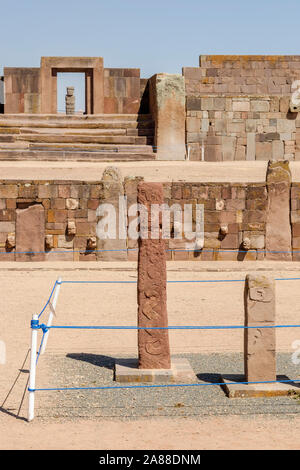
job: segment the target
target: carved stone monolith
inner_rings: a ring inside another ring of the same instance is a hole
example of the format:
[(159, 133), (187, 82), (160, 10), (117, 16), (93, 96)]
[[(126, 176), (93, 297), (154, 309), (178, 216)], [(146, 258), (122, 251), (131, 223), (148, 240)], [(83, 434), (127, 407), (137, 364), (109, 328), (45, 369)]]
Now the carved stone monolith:
[(275, 324), (275, 288), (274, 279), (265, 276), (247, 275), (245, 287), (245, 326), (258, 328), (245, 328), (244, 333), (245, 346), (244, 351), (245, 379), (247, 382), (262, 381), (272, 381), (276, 380), (276, 359), (275, 336), (275, 328), (267, 328)]
[[(141, 224), (147, 233), (148, 237), (140, 237), (139, 242), (138, 269), (138, 327), (168, 327), (166, 288), (166, 246), (159, 227), (156, 233), (157, 238), (151, 238), (151, 206), (154, 204), (161, 204), (164, 202), (163, 189), (163, 185), (159, 183), (147, 183), (141, 182), (138, 186), (138, 203), (143, 205), (147, 210), (147, 215), (145, 220)], [(147, 329), (143, 330), (138, 330), (138, 342), (139, 362), (138, 367), (141, 369), (169, 369), (171, 366), (168, 330), (156, 330)]]
[(267, 175), (268, 205), (266, 225), (266, 259), (275, 260), (292, 260), (291, 249), (292, 251), (292, 241), (290, 215), (290, 200), (291, 174), (288, 161), (278, 161), (274, 162), (270, 161), (268, 165)]
[(75, 113), (75, 104), (74, 87), (67, 87), (67, 92), (65, 96), (66, 113), (67, 115), (71, 115)]

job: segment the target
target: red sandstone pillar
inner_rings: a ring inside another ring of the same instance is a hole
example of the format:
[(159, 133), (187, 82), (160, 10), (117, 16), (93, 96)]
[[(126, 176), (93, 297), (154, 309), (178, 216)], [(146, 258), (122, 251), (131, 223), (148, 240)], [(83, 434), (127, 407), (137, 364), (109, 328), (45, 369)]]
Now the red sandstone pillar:
[[(159, 183), (147, 183), (141, 182), (138, 186), (138, 203), (144, 205), (148, 212), (148, 239), (140, 238), (139, 243), (138, 270), (138, 327), (168, 327), (166, 296), (166, 247), (165, 242), (161, 237), (161, 230), (157, 239), (151, 239), (151, 204), (161, 204), (164, 202), (163, 191), (163, 185)], [(147, 329), (138, 331), (139, 368), (144, 369), (169, 369), (171, 366), (168, 330), (156, 330)]]
[(246, 381), (272, 381), (276, 380), (276, 349), (275, 328), (267, 328), (275, 325), (275, 287), (274, 280), (266, 276), (259, 275), (247, 275), (245, 287), (245, 326), (252, 327), (244, 330), (245, 351), (244, 353), (245, 375)]

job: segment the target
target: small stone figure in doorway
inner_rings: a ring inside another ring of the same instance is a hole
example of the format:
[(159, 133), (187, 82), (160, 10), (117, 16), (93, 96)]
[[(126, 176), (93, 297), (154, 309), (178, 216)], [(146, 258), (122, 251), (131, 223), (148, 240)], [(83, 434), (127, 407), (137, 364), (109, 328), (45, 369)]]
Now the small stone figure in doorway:
[(65, 97), (66, 114), (68, 115), (75, 114), (75, 102), (74, 87), (67, 87), (67, 93)]

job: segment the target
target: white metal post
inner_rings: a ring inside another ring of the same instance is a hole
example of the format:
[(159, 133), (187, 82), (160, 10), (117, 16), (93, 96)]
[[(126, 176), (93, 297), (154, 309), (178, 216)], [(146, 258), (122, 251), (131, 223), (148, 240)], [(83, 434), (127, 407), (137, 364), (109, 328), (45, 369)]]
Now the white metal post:
[[(55, 314), (55, 311), (58, 297), (62, 281), (62, 277), (59, 277), (56, 282), (56, 285), (53, 298), (53, 302), (49, 303), (50, 308), (50, 312), (47, 324), (47, 327), (51, 326), (53, 321), (53, 318)], [(40, 354), (44, 354), (46, 347), (50, 330), (47, 330), (44, 336), (43, 343), (42, 345)]]
[[(29, 389), (33, 390), (35, 389), (36, 369), (37, 347), (37, 341), (38, 329), (33, 327), (32, 324), (31, 343), (30, 369), (29, 384)], [(35, 396), (34, 391), (29, 391), (29, 402), (28, 421), (32, 421), (34, 417), (34, 404)], [(32, 318), (33, 322), (38, 322), (38, 315), (34, 314)]]

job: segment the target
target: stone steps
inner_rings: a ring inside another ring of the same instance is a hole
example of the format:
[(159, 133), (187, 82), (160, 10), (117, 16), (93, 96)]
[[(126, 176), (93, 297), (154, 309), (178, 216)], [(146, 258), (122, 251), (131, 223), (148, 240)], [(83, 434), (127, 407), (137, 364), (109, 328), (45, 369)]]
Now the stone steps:
[(153, 137), (141, 136), (111, 135), (98, 136), (90, 135), (91, 136), (83, 135), (73, 135), (41, 134), (28, 134), (26, 135), (0, 135), (0, 144), (3, 142), (15, 142), (38, 143), (58, 143), (56, 144), (65, 143), (75, 144), (80, 143), (89, 144), (93, 143), (98, 144), (111, 144), (144, 145), (151, 145), (153, 141)]
[(94, 136), (111, 135), (119, 135), (142, 136), (153, 136), (153, 128), (144, 128), (140, 129), (130, 128), (101, 128), (97, 129), (83, 128), (41, 128), (37, 127), (27, 128), (16, 128), (0, 127), (0, 135), (22, 135), (35, 134), (40, 135), (40, 134), (63, 135), (90, 135)]
[(78, 161), (95, 161), (102, 160), (113, 161), (154, 159), (153, 146), (154, 125), (150, 115), (76, 115), (72, 116), (58, 115), (16, 114), (14, 115), (0, 115), (0, 159), (35, 160), (53, 160), (66, 159)]
[(0, 128), (7, 127), (11, 128), (26, 127), (55, 128), (133, 128), (138, 128), (153, 127), (153, 122), (150, 115), (121, 115), (123, 114), (113, 115), (106, 114), (98, 115), (77, 116), (55, 115), (19, 114), (12, 115), (8, 114), (0, 115)]
[(78, 143), (43, 143), (39, 142), (35, 143), (21, 142), (15, 142), (11, 143), (4, 143), (0, 144), (0, 150), (31, 150), (29, 149), (37, 150), (72, 150), (72, 149), (84, 151), (95, 151), (93, 150), (102, 151), (126, 152), (137, 153), (141, 152), (144, 153), (152, 153), (154, 148), (150, 145), (143, 145), (109, 144), (96, 144), (92, 143), (88, 144)]
[(155, 160), (156, 154), (152, 152), (123, 151), (123, 152), (110, 150), (102, 151), (96, 150), (90, 151), (68, 149), (64, 150), (42, 150), (6, 149), (0, 149), (0, 161), (66, 161), (89, 162), (97, 162), (101, 161), (106, 162), (119, 162), (142, 161), (150, 161)]

